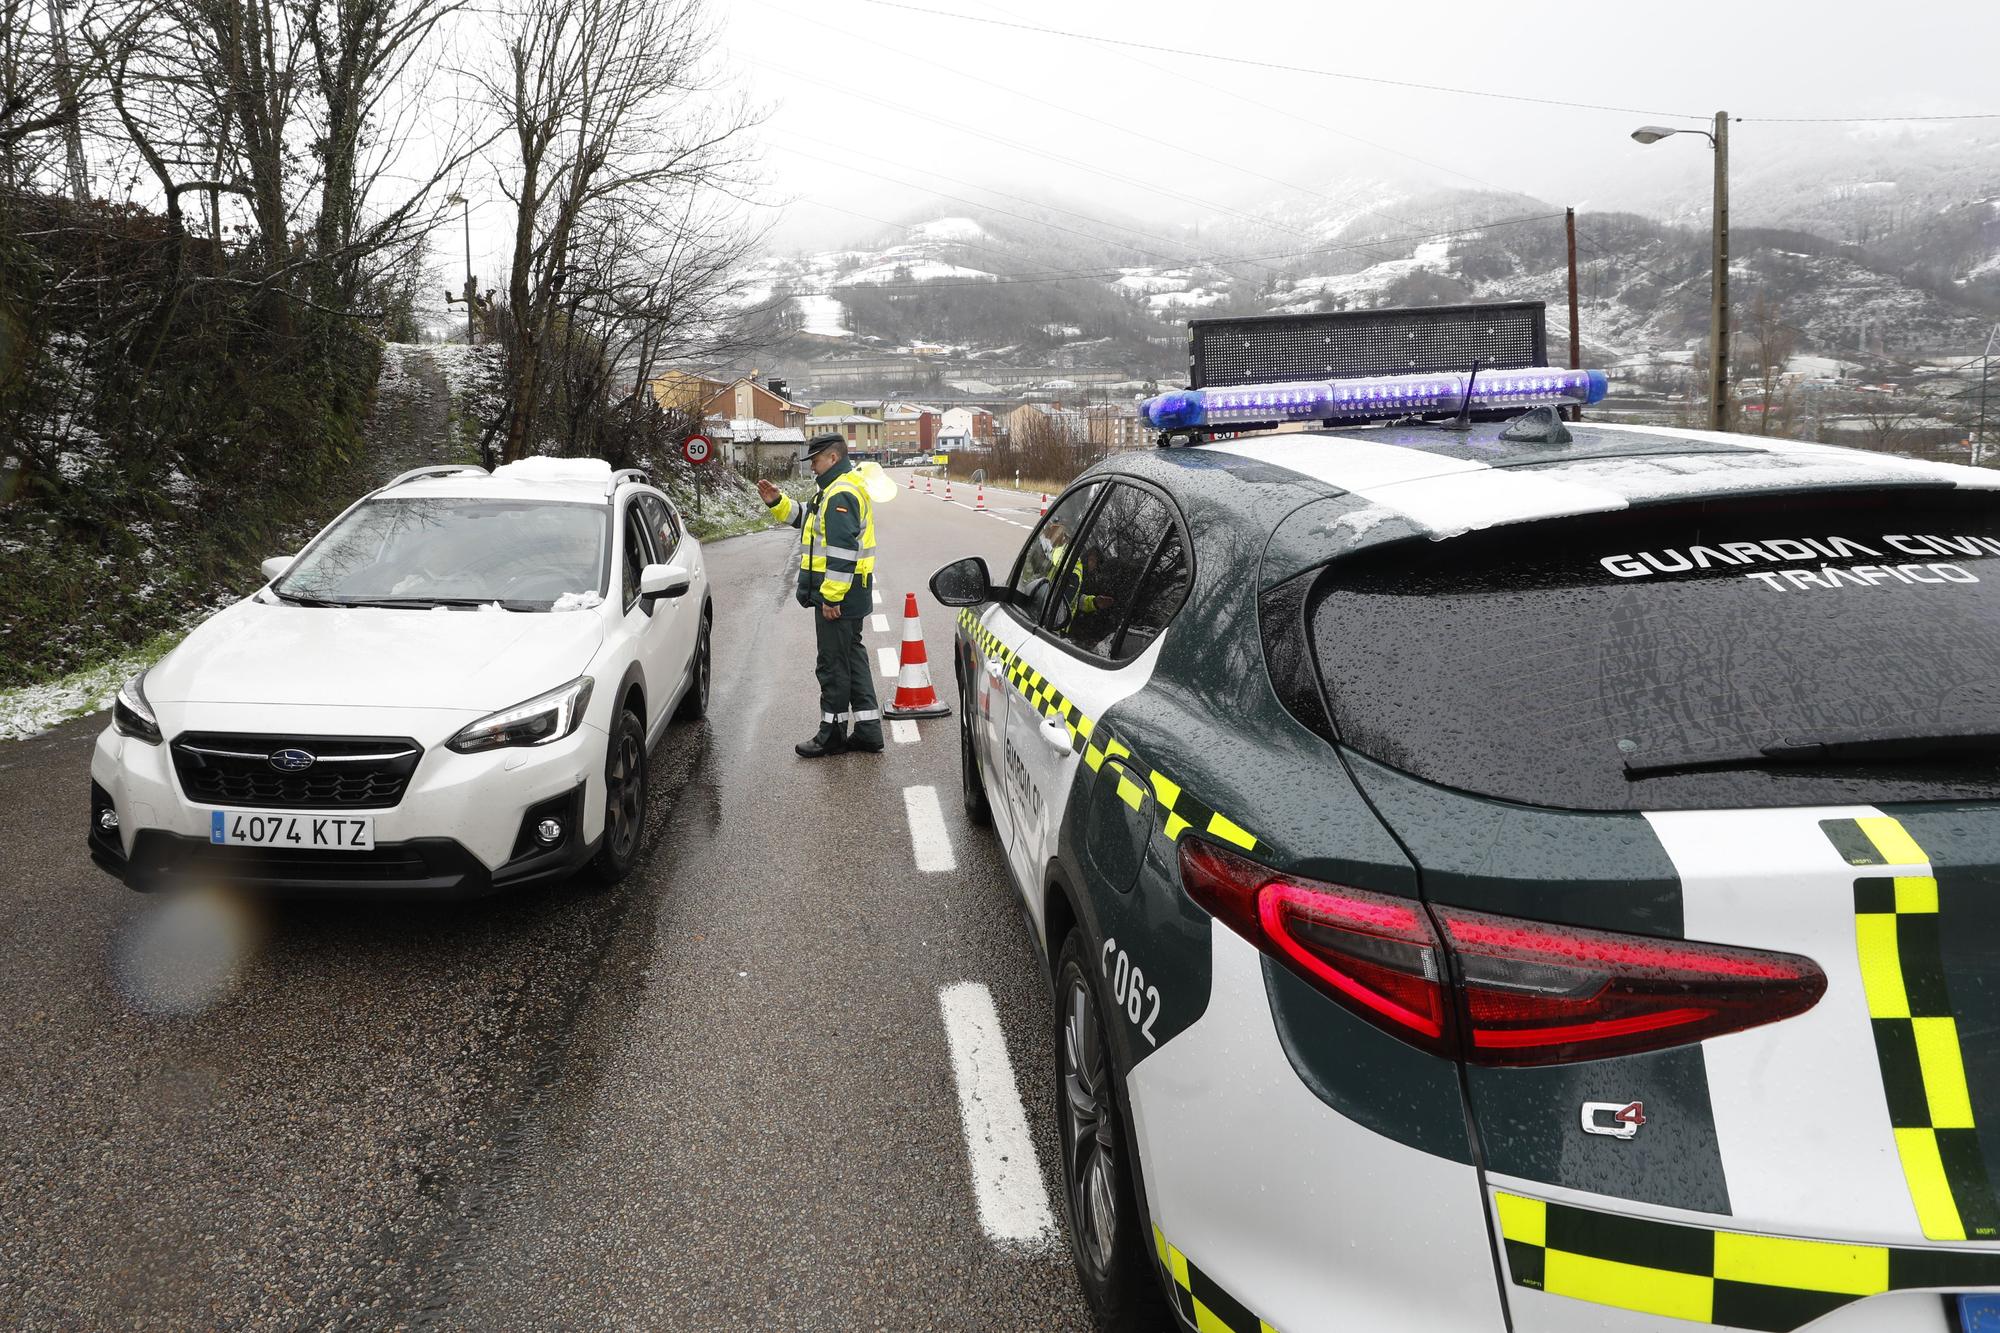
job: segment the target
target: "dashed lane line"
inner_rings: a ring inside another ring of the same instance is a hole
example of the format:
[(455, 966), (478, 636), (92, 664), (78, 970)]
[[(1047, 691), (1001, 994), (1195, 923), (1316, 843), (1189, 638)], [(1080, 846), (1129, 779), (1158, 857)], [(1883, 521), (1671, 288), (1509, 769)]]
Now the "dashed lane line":
[(877, 647), (878, 662), (882, 675), (886, 678), (894, 678), (899, 675), (900, 663), (896, 649), (885, 645)]
[(936, 789), (928, 785), (904, 787), (903, 794), (917, 870), (927, 873), (952, 872), (956, 867), (956, 859)]
[(916, 743), (921, 739), (917, 722), (907, 719), (890, 719), (889, 730), (893, 741), (900, 744)]
[(878, 633), (887, 633), (890, 627), (887, 616), (879, 611), (869, 617), (869, 628)]
[(995, 1004), (985, 984), (963, 981), (940, 989), (939, 1001), (948, 1040), (980, 1225), (994, 1243), (1008, 1249), (1042, 1252), (1054, 1249), (1055, 1223)]

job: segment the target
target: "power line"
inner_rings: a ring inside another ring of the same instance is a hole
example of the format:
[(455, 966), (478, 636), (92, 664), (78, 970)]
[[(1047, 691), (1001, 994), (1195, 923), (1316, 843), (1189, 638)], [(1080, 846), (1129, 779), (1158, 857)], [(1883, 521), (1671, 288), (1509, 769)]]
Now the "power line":
[(926, 15), (1025, 31), (1037, 34), (1105, 44), (1236, 65), (1404, 89), (1501, 100), (1574, 109), (1703, 121), (1713, 119), (1711, 115), (1588, 103), (1363, 75), (1344, 71), (1299, 66), (1210, 52), (1204, 52), (1045, 27), (1013, 21), (926, 8), (890, 0), (865, 0), (879, 6)]
[(1978, 120), (2000, 120), (2000, 113), (1969, 113), (1953, 115), (1880, 116), (1852, 117), (1729, 117), (1734, 122), (1801, 124), (1882, 124), (1916, 122), (1948, 122)]

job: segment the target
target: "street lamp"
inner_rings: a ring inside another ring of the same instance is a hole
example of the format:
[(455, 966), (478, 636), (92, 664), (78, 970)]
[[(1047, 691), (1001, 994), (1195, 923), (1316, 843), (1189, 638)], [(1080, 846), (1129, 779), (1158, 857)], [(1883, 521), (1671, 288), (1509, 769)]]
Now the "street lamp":
[(447, 198), (447, 204), (457, 204), (462, 207), (464, 220), (466, 273), (464, 299), (467, 309), (469, 345), (477, 345), (476, 298), (476, 281), (471, 269), (469, 217), (469, 201), (462, 194), (454, 193)]
[(1651, 144), (1675, 134), (1698, 133), (1709, 140), (1714, 153), (1713, 238), (1712, 269), (1711, 354), (1709, 391), (1710, 428), (1719, 431), (1728, 429), (1728, 375), (1727, 366), (1729, 311), (1728, 296), (1727, 192), (1727, 112), (1715, 114), (1713, 132), (1658, 126), (1643, 126), (1633, 131), (1631, 138), (1642, 144)]

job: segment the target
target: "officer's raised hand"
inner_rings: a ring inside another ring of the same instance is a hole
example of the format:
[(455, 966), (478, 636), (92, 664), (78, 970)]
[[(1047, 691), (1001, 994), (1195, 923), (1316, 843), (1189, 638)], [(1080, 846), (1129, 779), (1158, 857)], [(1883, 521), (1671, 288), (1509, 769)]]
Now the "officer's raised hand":
[(780, 496), (781, 492), (770, 480), (761, 478), (756, 482), (759, 495), (762, 500), (767, 506), (776, 502)]

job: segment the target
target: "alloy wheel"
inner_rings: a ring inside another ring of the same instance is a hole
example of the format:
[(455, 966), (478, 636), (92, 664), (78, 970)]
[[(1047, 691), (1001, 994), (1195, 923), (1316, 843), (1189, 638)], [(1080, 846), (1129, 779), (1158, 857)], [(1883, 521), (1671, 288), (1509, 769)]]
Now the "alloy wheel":
[(1093, 996), (1083, 977), (1071, 976), (1066, 992), (1063, 1037), (1063, 1078), (1066, 1166), (1072, 1216), (1080, 1251), (1097, 1273), (1108, 1272), (1119, 1236), (1113, 1108), (1106, 1057)]
[(607, 793), (606, 818), (610, 826), (609, 837), (613, 856), (622, 861), (635, 849), (642, 822), (644, 794), (642, 776), (643, 758), (639, 741), (628, 726), (620, 731), (607, 772)]

